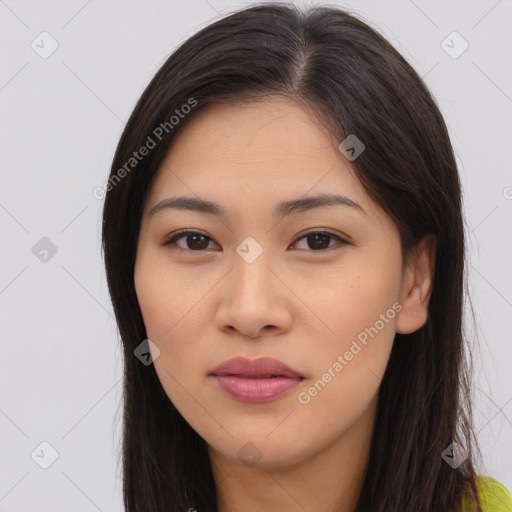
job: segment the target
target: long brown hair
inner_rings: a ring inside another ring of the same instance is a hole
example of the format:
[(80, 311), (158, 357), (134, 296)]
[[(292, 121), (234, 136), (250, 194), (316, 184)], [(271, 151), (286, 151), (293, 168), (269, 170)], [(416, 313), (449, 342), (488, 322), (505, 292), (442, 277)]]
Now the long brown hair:
[[(209, 103), (255, 99), (277, 94), (291, 98), (310, 110), (340, 142), (351, 133), (365, 143), (365, 151), (351, 164), (371, 197), (380, 204), (396, 223), (400, 231), (403, 253), (406, 258), (424, 234), (433, 233), (437, 239), (436, 268), (427, 324), (410, 335), (396, 334), (390, 359), (380, 387), (368, 468), (356, 512), (449, 512), (459, 510), (463, 493), (477, 501), (474, 445), (470, 395), (471, 358), (466, 358), (462, 321), (464, 308), (465, 244), (459, 177), (447, 129), (439, 109), (421, 78), (385, 38), (354, 15), (339, 7), (315, 7), (303, 12), (293, 5), (264, 3), (240, 10), (207, 26), (184, 42), (164, 63), (141, 95), (121, 136), (113, 160), (104, 203), (102, 233), (107, 280), (124, 352), (123, 493), (125, 511), (216, 511), (217, 494), (205, 441), (190, 427), (166, 395), (152, 365), (145, 366), (133, 352), (147, 337), (134, 286), (134, 264), (141, 217), (148, 188), (174, 137), (200, 109)], [(440, 456), (454, 440), (468, 451), (467, 460), (454, 468)], [(132, 154), (144, 146), (150, 150), (135, 161)]]

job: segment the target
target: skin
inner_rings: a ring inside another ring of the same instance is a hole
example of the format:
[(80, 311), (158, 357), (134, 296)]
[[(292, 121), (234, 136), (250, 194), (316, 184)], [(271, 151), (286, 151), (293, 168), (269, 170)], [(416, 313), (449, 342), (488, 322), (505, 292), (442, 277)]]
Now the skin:
[[(434, 268), (435, 238), (425, 236), (408, 266), (403, 265), (398, 228), (388, 215), (369, 197), (336, 142), (311, 114), (287, 98), (271, 97), (259, 102), (216, 104), (199, 111), (177, 135), (150, 188), (144, 208), (136, 256), (135, 285), (148, 337), (161, 350), (153, 365), (167, 395), (186, 420), (207, 443), (218, 492), (219, 512), (275, 510), (288, 511), (354, 511), (367, 466), (377, 395), (396, 333), (411, 333), (425, 324)], [(220, 363), (235, 356), (256, 357), (267, 356), (281, 360), (305, 377), (299, 386), (281, 398), (262, 404), (243, 403), (226, 395), (209, 374)], [(349, 348), (363, 330), (374, 325), (396, 302), (402, 309), (380, 329), (344, 367), (306, 405), (298, 400)], [(344, 206), (329, 206), (304, 211), (279, 220), (274, 214), (275, 205), (281, 201), (335, 191), (360, 204), (366, 213)], [(149, 211), (162, 200), (179, 194), (218, 202), (228, 212), (226, 217), (182, 209), (165, 209), (150, 216)], [(235, 249), (250, 235), (264, 251), (250, 264)], [(205, 232), (206, 238), (181, 237), (173, 246), (160, 245), (183, 228)], [(302, 233), (313, 229), (329, 231), (350, 243), (341, 245), (335, 237), (316, 240)], [(249, 466), (237, 454), (243, 447), (259, 461)]]

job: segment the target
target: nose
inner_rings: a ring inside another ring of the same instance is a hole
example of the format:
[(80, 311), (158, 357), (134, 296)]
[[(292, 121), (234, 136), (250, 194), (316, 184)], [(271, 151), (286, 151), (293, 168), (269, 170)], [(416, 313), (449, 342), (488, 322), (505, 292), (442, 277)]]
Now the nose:
[(216, 328), (231, 336), (234, 330), (245, 337), (258, 338), (266, 336), (275, 336), (288, 331), (291, 327), (293, 320), (291, 309), (290, 298), (293, 294), (286, 284), (286, 279), (278, 275), (279, 271), (272, 268), (276, 266), (263, 255), (249, 263), (237, 254), (234, 258), (233, 266), (226, 276), (223, 283), (219, 287), (219, 304), (215, 317)]

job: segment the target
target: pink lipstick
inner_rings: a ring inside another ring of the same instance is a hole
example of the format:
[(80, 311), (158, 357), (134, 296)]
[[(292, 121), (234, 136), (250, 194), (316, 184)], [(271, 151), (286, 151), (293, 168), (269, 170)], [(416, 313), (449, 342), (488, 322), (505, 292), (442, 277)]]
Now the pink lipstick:
[(221, 364), (210, 373), (218, 383), (221, 389), (230, 396), (240, 401), (255, 403), (261, 403), (274, 400), (286, 394), (298, 385), (305, 378), (282, 362), (275, 359), (264, 357), (252, 360), (241, 357), (236, 357)]

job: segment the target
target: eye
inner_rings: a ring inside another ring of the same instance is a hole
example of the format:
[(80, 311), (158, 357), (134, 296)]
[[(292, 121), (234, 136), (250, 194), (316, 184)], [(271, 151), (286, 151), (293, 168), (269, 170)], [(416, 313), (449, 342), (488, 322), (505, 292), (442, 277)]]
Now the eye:
[[(204, 241), (212, 239), (201, 232), (189, 230), (185, 230), (176, 234), (168, 240), (161, 245), (165, 246), (178, 245), (178, 247), (184, 250), (189, 250), (194, 252), (198, 252), (206, 249), (209, 243)], [(186, 242), (184, 247), (176, 243), (176, 241), (186, 237)]]
[[(166, 246), (171, 246), (175, 245), (182, 249), (191, 252), (199, 252), (208, 249), (208, 241), (214, 241), (202, 232), (189, 230), (184, 230), (179, 232), (161, 245)], [(334, 239), (340, 245), (348, 245), (348, 242), (336, 234), (326, 231), (311, 231), (296, 239), (295, 244), (303, 239), (307, 239), (308, 246), (315, 252), (319, 252), (333, 249), (329, 242)], [(176, 243), (182, 239), (186, 239), (185, 246)]]
[(338, 242), (338, 245), (346, 245), (350, 243), (343, 239), (339, 236), (333, 233), (326, 231), (310, 231), (297, 239), (296, 243), (303, 239), (307, 239), (307, 245), (313, 249), (314, 249), (314, 252), (319, 252), (332, 249), (332, 246), (329, 246), (330, 242), (329, 239), (333, 239)]

